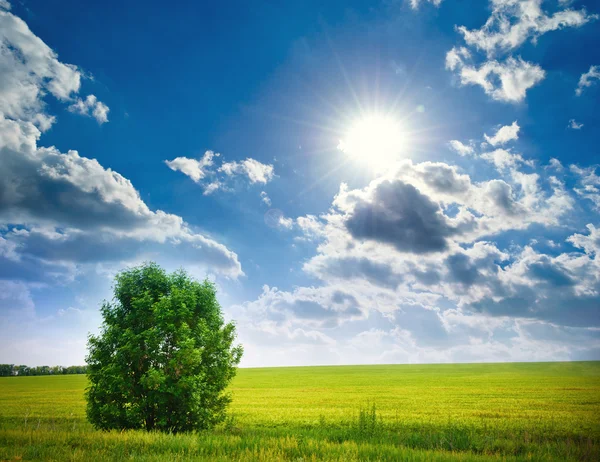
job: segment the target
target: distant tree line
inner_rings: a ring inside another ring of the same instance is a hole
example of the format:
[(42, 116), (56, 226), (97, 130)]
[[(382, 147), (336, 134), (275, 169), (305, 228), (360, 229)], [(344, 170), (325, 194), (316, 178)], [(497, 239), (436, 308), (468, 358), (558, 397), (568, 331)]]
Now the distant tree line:
[(13, 376), (28, 376), (51, 375), (82, 374), (86, 374), (88, 369), (88, 365), (62, 367), (64, 366), (39, 366), (31, 367), (24, 365), (4, 364), (0, 364), (0, 377)]

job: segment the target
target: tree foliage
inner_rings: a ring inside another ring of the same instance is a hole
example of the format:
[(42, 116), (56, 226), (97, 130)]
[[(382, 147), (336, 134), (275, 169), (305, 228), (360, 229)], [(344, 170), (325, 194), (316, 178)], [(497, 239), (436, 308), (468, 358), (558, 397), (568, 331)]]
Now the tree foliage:
[(233, 323), (225, 323), (216, 296), (215, 286), (207, 280), (201, 283), (191, 278), (182, 270), (168, 274), (153, 262), (118, 273), (115, 279), (113, 303), (105, 302), (101, 309), (104, 320), (100, 336), (89, 336), (88, 374), (91, 383), (86, 391), (88, 420), (98, 429), (144, 429), (177, 432), (210, 428), (224, 419), (230, 397), (224, 390), (234, 376), (243, 351), (241, 346), (235, 344), (235, 327)]
[(66, 367), (60, 366), (34, 366), (32, 367), (24, 365), (4, 364), (0, 364), (0, 376), (27, 376), (50, 375), (83, 374), (87, 373), (87, 366), (70, 366)]

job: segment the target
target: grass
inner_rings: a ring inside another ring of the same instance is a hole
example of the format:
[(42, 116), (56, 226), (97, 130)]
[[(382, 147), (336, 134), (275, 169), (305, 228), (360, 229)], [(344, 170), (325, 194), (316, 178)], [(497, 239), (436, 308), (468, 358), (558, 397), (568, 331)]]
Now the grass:
[(233, 400), (228, 421), (218, 429), (197, 434), (170, 435), (139, 431), (119, 432), (95, 432), (85, 420), (85, 376), (0, 378), (0, 460), (249, 460), (341, 461), (364, 460), (600, 460), (600, 362), (551, 363), (359, 366), (241, 369), (231, 387)]

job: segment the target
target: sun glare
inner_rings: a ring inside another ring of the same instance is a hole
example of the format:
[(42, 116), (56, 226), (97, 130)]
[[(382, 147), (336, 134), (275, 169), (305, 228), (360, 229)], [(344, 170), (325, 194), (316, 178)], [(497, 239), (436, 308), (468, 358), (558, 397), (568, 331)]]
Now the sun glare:
[(388, 167), (399, 159), (405, 147), (405, 134), (399, 121), (393, 117), (379, 114), (371, 114), (354, 121), (339, 143), (338, 148), (356, 160), (372, 168), (379, 170)]

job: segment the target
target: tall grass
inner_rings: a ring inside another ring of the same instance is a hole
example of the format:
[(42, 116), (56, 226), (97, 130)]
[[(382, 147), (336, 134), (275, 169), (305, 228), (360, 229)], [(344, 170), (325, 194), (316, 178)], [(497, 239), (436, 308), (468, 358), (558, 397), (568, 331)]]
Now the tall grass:
[(8, 378), (0, 380), (0, 460), (19, 458), (26, 460), (311, 460), (600, 460), (600, 363), (563, 363), (559, 364), (501, 365), (396, 366), (261, 369), (241, 370), (231, 388), (234, 398), (228, 420), (217, 429), (207, 432), (178, 435), (141, 432), (96, 432), (85, 420), (83, 394), (85, 376)]

